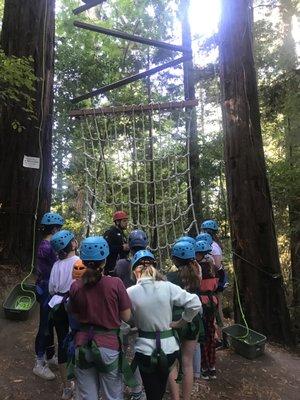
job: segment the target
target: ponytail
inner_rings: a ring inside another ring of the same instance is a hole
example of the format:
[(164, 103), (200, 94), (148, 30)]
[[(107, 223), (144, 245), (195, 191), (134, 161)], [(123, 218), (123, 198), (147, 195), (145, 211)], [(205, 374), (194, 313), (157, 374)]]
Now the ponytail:
[(82, 277), (82, 281), (84, 286), (87, 287), (91, 287), (95, 285), (100, 281), (102, 277), (103, 267), (105, 266), (105, 262), (101, 261), (83, 261), (83, 263), (87, 268)]
[(223, 251), (223, 246), (218, 236), (215, 234), (213, 238), (216, 243), (218, 244), (222, 251)]
[(207, 279), (214, 278), (215, 276), (215, 274), (213, 266), (209, 261), (201, 261), (200, 264), (202, 271), (202, 277), (203, 279)]
[(212, 236), (213, 240), (213, 241), (217, 243), (223, 252), (223, 246), (218, 236), (216, 231), (211, 230), (210, 229), (208, 233)]
[(217, 231), (207, 228), (203, 230), (205, 232), (209, 234), (210, 234), (213, 239), (213, 241), (217, 243), (223, 252), (223, 246), (217, 234)]
[(200, 282), (201, 276), (199, 265), (196, 261), (192, 259), (188, 260), (183, 260), (176, 257), (177, 264), (178, 268), (178, 275), (184, 286), (187, 290), (192, 290), (199, 289)]
[(151, 277), (152, 278), (156, 281), (163, 281), (166, 279), (165, 278), (162, 273), (159, 272), (156, 267), (156, 262), (153, 260), (141, 260), (138, 265), (141, 269), (141, 276), (147, 277)]

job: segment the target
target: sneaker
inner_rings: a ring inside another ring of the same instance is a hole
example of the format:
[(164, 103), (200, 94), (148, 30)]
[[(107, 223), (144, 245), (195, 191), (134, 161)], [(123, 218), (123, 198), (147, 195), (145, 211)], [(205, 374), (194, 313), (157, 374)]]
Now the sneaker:
[(57, 366), (58, 364), (58, 359), (56, 355), (55, 354), (52, 358), (48, 359), (46, 359), (47, 364), (50, 365)]
[(217, 379), (216, 370), (215, 368), (211, 369), (209, 371), (209, 378), (212, 379)]
[(61, 398), (63, 400), (67, 400), (72, 399), (73, 395), (73, 389), (70, 387), (67, 387), (63, 388), (63, 390)]
[(37, 362), (33, 369), (33, 373), (38, 376), (46, 380), (51, 380), (55, 379), (56, 376), (55, 375), (49, 368), (47, 364), (42, 365), (42, 364)]
[(201, 378), (205, 380), (209, 380), (210, 375), (210, 371), (208, 370), (202, 370), (201, 373)]

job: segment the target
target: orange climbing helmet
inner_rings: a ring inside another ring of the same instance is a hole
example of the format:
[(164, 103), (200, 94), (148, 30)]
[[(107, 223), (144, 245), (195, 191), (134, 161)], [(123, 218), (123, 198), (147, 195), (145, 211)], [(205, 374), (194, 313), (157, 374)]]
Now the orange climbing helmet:
[(116, 211), (113, 215), (113, 220), (114, 222), (118, 220), (127, 219), (128, 219), (128, 214), (124, 211)]
[(72, 274), (72, 279), (80, 279), (83, 275), (87, 268), (83, 263), (81, 259), (80, 259), (76, 261), (73, 267)]

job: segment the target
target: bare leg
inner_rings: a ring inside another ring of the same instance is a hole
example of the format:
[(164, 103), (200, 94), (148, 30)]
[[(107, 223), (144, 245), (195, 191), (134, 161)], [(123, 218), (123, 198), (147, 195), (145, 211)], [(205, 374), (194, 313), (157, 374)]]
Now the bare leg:
[(189, 341), (184, 341), (182, 344), (182, 356), (183, 378), (183, 383), (182, 387), (183, 395), (183, 400), (190, 400), (190, 398), (193, 386), (193, 358), (196, 347), (197, 341), (195, 340), (187, 340)]
[(178, 373), (178, 363), (176, 360), (176, 366), (173, 367), (169, 375), (168, 381), (168, 385), (170, 392), (171, 396), (171, 400), (179, 400), (180, 398), (179, 389), (179, 385), (176, 381)]
[(197, 343), (193, 358), (193, 370), (194, 378), (200, 378), (201, 372), (201, 348), (200, 343)]

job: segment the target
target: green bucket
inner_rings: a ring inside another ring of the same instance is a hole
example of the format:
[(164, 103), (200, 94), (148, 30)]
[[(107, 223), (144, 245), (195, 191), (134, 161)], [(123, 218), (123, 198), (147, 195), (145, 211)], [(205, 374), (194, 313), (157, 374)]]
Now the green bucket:
[(254, 359), (264, 354), (266, 340), (268, 339), (263, 335), (253, 330), (249, 329), (242, 325), (238, 324), (233, 325), (228, 327), (223, 328), (222, 332), (223, 336), (223, 340), (225, 344), (230, 345), (235, 351), (235, 352), (248, 359)]
[(27, 320), (36, 303), (36, 299), (34, 294), (35, 292), (35, 284), (23, 284), (23, 290), (20, 283), (13, 288), (4, 302), (3, 307), (6, 318), (14, 320)]

